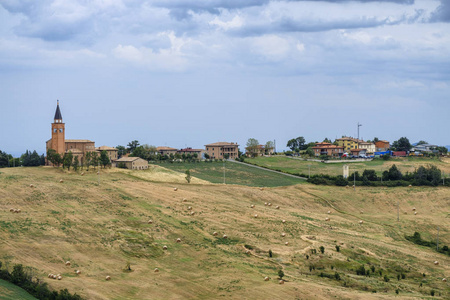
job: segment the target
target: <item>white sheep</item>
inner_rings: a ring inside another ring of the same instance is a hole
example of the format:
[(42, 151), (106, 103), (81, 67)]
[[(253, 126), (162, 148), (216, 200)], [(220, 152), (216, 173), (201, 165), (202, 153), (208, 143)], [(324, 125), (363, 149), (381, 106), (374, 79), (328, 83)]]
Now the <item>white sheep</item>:
[(225, 233), (223, 236), (224, 239), (227, 239), (227, 235)]
[(447, 279), (445, 278), (442, 279), (443, 282), (447, 282)]
[(363, 221), (361, 220), (360, 219), (359, 224), (363, 224)]
[(438, 261), (434, 261), (434, 265), (439, 265), (439, 262)]
[(269, 201), (268, 206), (272, 206), (272, 205)]
[(274, 208), (279, 209), (280, 209), (280, 206), (277, 206)]
[(60, 280), (62, 279), (62, 276), (58, 276), (57, 279)]
[(289, 244), (289, 242), (285, 242), (285, 245), (288, 246)]
[(331, 211), (330, 210), (326, 213), (331, 214)]
[(412, 211), (416, 211), (416, 208), (414, 207), (413, 206)]
[(286, 235), (284, 232), (280, 235), (283, 237), (287, 236)]
[(78, 276), (79, 274), (80, 276), (81, 272), (80, 270), (76, 270), (75, 272)]
[(187, 199), (185, 198), (182, 199), (183, 202), (187, 202)]
[(325, 217), (325, 221), (330, 221), (330, 218), (327, 217), (326, 219)]
[(257, 218), (259, 216), (256, 214), (255, 213), (254, 218)]
[(11, 212), (15, 212), (15, 209), (14, 208), (10, 208), (9, 212), (10, 211)]
[(30, 184), (30, 188), (33, 188), (36, 187), (32, 184)]
[(179, 238), (177, 238), (176, 242), (179, 243), (181, 242), (181, 239)]
[(279, 280), (279, 284), (284, 284), (284, 280)]
[(415, 210), (414, 215), (417, 215), (417, 211), (416, 212)]
[(186, 209), (191, 210), (192, 210), (192, 207), (190, 206)]
[(81, 176), (84, 176), (85, 173), (83, 172), (82, 171)]
[(265, 281), (269, 281), (270, 278), (266, 276), (264, 279)]
[(269, 205), (267, 204), (269, 203), (265, 202), (265, 206)]
[(194, 215), (196, 213), (192, 211), (191, 210), (190, 215)]
[(179, 189), (175, 187), (174, 190), (175, 191), (177, 191)]
[(153, 222), (153, 220), (148, 220), (148, 224), (152, 224)]
[(256, 206), (252, 204), (250, 207), (253, 208)]
[(282, 223), (286, 223), (286, 219), (285, 221), (283, 218)]
[(60, 179), (59, 182), (62, 183), (65, 181), (62, 179)]

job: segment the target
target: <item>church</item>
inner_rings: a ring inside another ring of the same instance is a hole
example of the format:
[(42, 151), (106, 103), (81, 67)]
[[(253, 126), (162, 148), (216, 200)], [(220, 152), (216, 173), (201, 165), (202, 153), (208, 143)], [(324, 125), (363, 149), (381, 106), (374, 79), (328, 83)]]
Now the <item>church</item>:
[[(59, 104), (59, 100), (57, 100), (57, 104), (56, 111), (54, 117), (54, 121), (51, 125), (51, 139), (46, 142), (46, 154), (50, 148), (52, 149), (62, 156), (66, 153), (71, 152), (74, 158), (76, 155), (80, 164), (83, 164), (85, 156), (87, 152), (96, 152), (106, 151), (111, 161), (117, 159), (118, 150), (114, 148), (105, 146), (95, 148), (95, 142), (90, 140), (84, 139), (65, 139), (65, 123), (63, 123), (62, 115)], [(50, 162), (47, 161), (47, 164), (50, 165)]]

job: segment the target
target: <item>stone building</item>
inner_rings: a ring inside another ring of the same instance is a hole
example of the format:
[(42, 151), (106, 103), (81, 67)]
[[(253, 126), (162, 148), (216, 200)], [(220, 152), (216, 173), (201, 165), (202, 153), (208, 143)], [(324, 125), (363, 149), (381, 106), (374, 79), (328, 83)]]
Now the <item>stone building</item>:
[(214, 143), (206, 145), (205, 144), (206, 149), (206, 153), (213, 159), (223, 159), (225, 155), (229, 154), (228, 155), (229, 160), (230, 159), (234, 159), (238, 157), (239, 145), (236, 143), (230, 142), (232, 143), (226, 142), (216, 142), (218, 143)]
[(138, 157), (123, 157), (121, 158), (113, 161), (113, 166), (117, 167), (121, 167), (134, 170), (141, 170), (148, 169), (148, 161)]

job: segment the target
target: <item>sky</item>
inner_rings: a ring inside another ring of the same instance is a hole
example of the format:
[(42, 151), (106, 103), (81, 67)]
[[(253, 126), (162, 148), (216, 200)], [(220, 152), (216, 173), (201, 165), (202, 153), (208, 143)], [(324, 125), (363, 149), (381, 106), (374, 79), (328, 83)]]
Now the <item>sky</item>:
[(361, 122), (360, 137), (364, 139), (378, 138), (393, 141), (405, 136), (413, 143), (421, 140), (440, 145), (450, 145), (450, 0), (329, 0), (325, 1), (231, 0), (72, 0), (0, 0), (0, 150), (19, 155), (29, 149), (44, 153), (46, 141), (51, 138), (51, 126), (58, 98), (66, 130), (66, 139), (91, 139), (99, 146), (125, 145), (132, 140), (157, 146), (204, 148), (205, 144), (221, 141), (238, 142), (243, 150), (248, 139), (255, 138), (262, 144), (275, 140), (277, 151), (284, 150), (289, 139), (303, 135), (308, 142), (357, 135), (357, 124)]

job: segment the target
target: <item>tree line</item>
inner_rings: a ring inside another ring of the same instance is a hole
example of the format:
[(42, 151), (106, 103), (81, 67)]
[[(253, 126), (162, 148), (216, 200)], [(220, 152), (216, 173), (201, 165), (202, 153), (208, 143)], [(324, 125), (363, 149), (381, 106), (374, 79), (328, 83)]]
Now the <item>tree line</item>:
[(0, 150), (0, 168), (8, 167), (31, 166), (36, 166), (45, 165), (45, 158), (44, 154), (40, 155), (38, 154), (36, 150), (32, 151), (26, 150), (26, 152), (19, 157), (15, 159), (12, 155), (7, 153)]
[(90, 152), (86, 152), (84, 156), (81, 161), (79, 159), (77, 155), (75, 155), (71, 152), (67, 152), (62, 155), (58, 153), (53, 149), (49, 149), (47, 152), (47, 160), (52, 163), (52, 165), (57, 167), (61, 166), (70, 170), (71, 166), (76, 172), (80, 167), (85, 167), (88, 172), (90, 166), (94, 167), (94, 170), (98, 166), (102, 166), (103, 168), (111, 166), (111, 162), (108, 156), (107, 151), (104, 150), (99, 153), (95, 151)]

